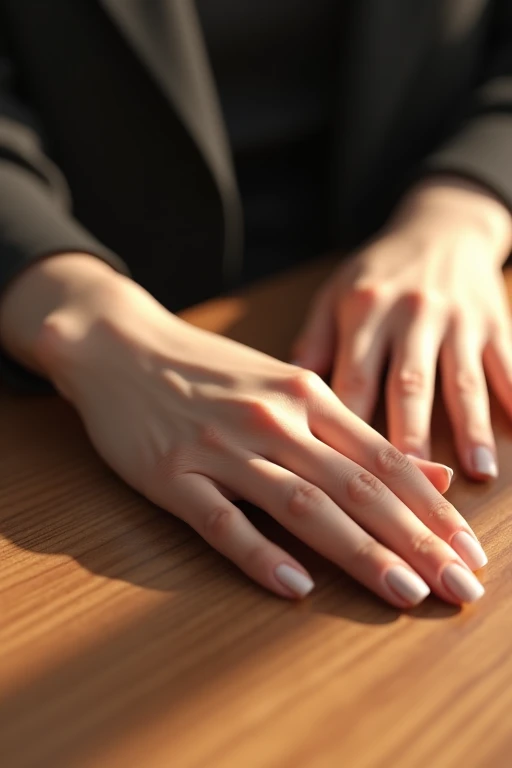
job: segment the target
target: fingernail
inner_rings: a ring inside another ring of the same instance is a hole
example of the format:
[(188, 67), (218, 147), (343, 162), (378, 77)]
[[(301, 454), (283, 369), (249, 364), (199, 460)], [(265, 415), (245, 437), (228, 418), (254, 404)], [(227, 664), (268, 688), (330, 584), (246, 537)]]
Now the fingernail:
[(448, 478), (448, 487), (450, 486), (453, 479), (454, 474), (454, 470), (450, 467), (446, 465), (439, 465), (446, 471)]
[(459, 564), (453, 563), (445, 567), (441, 575), (442, 580), (446, 588), (459, 600), (463, 602), (473, 602), (481, 598), (485, 594), (485, 589), (475, 576), (468, 570)]
[(311, 592), (315, 585), (313, 581), (309, 576), (298, 570), (286, 564), (280, 564), (275, 570), (275, 575), (281, 583), (299, 597), (304, 597)]
[(466, 563), (472, 570), (476, 570), (484, 566), (488, 563), (488, 559), (480, 543), (470, 534), (464, 531), (459, 531), (452, 537), (451, 545), (456, 552), (463, 558)]
[(498, 476), (498, 467), (494, 456), (491, 450), (485, 446), (478, 446), (473, 450), (473, 454), (472, 458), (474, 471), (481, 475), (494, 478)]
[(400, 565), (396, 565), (389, 569), (385, 575), (385, 580), (388, 586), (403, 599), (412, 605), (416, 605), (423, 601), (430, 593), (428, 585), (418, 576), (404, 566)]

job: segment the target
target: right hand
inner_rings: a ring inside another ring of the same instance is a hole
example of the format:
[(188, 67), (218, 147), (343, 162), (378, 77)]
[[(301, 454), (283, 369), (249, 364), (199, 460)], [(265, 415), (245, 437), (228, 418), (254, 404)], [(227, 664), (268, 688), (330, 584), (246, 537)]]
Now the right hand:
[(431, 589), (445, 601), (457, 604), (478, 599), (484, 590), (471, 571), (486, 563), (485, 555), (468, 524), (420, 470), (369, 426), (351, 413), (316, 375), (190, 325), (170, 314), (139, 286), (112, 272), (90, 294), (68, 291), (61, 305), (45, 316), (35, 346), (38, 364), (80, 412), (92, 442), (105, 461), (128, 483), (152, 501), (187, 522), (216, 549), (237, 564), (248, 576), (283, 597), (303, 597), (314, 585), (309, 575), (295, 559), (261, 534), (232, 502), (242, 498), (260, 507), (298, 537), (397, 608), (406, 608), (421, 602)]

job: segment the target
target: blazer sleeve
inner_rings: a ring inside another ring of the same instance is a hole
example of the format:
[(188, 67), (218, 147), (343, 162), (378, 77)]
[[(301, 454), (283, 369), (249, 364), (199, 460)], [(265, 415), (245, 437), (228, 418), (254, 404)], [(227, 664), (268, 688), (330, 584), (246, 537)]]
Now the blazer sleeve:
[[(0, 296), (13, 277), (36, 260), (55, 254), (69, 252), (84, 252), (100, 258), (117, 270), (128, 275), (128, 268), (120, 258), (104, 246), (73, 217), (70, 193), (63, 175), (44, 152), (41, 128), (31, 110), (17, 97), (14, 66), (6, 51), (5, 41), (0, 37)], [(0, 379), (24, 390), (32, 391), (45, 389), (42, 380), (26, 371), (0, 351)]]
[(512, 2), (508, 0), (497, 0), (491, 27), (491, 37), (482, 80), (466, 106), (462, 118), (449, 138), (426, 159), (422, 166), (422, 172), (439, 173), (455, 173), (482, 183), (499, 196), (512, 212)]

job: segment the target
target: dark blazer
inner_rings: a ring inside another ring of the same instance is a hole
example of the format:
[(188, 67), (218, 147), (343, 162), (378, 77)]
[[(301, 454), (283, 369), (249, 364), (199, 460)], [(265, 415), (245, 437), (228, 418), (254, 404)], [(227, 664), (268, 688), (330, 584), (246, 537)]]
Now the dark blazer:
[[(66, 251), (88, 251), (129, 272), (170, 308), (177, 309), (220, 291), (236, 281), (242, 250), (241, 207), (226, 133), (205, 48), (192, 0), (0, 0), (0, 289), (28, 263), (47, 254)], [(419, 174), (448, 171), (476, 179), (494, 190), (512, 210), (512, 0), (339, 0), (346, 6), (336, 78), (338, 104), (332, 152), (335, 186), (333, 197), (338, 227), (335, 244), (350, 245), (381, 225), (401, 191)]]

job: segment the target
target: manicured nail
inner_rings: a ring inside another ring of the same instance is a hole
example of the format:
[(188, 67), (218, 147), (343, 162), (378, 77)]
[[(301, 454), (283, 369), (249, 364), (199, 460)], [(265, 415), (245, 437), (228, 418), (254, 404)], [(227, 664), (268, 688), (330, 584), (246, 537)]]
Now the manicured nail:
[(468, 570), (459, 564), (453, 563), (445, 567), (441, 575), (442, 580), (446, 588), (460, 601), (470, 603), (479, 599), (485, 594), (485, 589), (475, 576)]
[(454, 474), (454, 470), (450, 467), (449, 466), (440, 464), (441, 467), (446, 471), (448, 479), (448, 487), (450, 486), (453, 479)]
[(390, 588), (409, 604), (416, 605), (423, 601), (430, 593), (428, 585), (418, 576), (404, 566), (400, 565), (396, 565), (389, 569), (385, 575), (385, 581)]
[(452, 537), (451, 545), (453, 548), (472, 570), (476, 570), (483, 567), (488, 563), (488, 559), (481, 545), (472, 535), (465, 531), (459, 531)]
[(498, 476), (498, 467), (494, 456), (491, 450), (485, 446), (477, 446), (473, 451), (472, 459), (474, 471), (481, 475), (494, 478)]
[(315, 585), (313, 581), (309, 576), (287, 564), (280, 564), (275, 570), (275, 574), (277, 578), (286, 588), (290, 589), (293, 593), (299, 597), (304, 597), (311, 592)]

